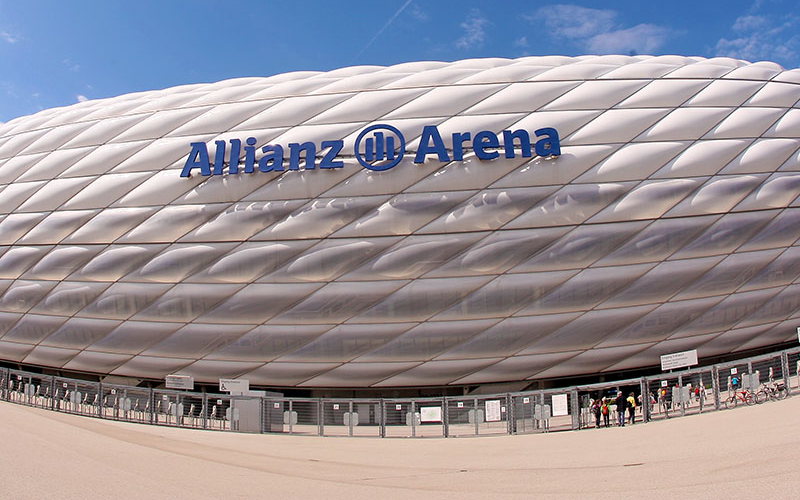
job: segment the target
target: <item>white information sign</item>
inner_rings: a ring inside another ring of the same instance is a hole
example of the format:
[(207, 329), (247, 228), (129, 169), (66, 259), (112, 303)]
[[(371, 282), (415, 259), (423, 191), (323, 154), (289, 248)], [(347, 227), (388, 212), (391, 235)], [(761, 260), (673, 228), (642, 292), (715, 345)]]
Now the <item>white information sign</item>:
[(194, 390), (194, 379), (192, 376), (184, 375), (174, 375), (167, 375), (165, 379), (166, 384), (166, 388), (171, 389), (181, 389)]
[(420, 407), (420, 418), (421, 422), (441, 422), (442, 410), (440, 406), (436, 406), (432, 407)]
[(557, 394), (552, 396), (552, 416), (563, 416), (568, 415), (568, 394)]
[(462, 402), (457, 402), (457, 408), (462, 408), (464, 407), (464, 403)]
[(333, 408), (334, 410), (338, 410), (339, 408), (339, 404), (333, 404)]
[(486, 422), (501, 421), (501, 400), (488, 400), (485, 402)]
[(529, 404), (530, 402), (530, 401), (529, 397), (524, 397), (523, 400), (523, 404)]
[(402, 405), (400, 404), (396, 404), (395, 407), (396, 410), (398, 411), (402, 410)]
[(661, 367), (662, 371), (666, 371), (679, 368), (698, 365), (697, 350), (690, 350), (690, 351), (686, 351), (662, 355), (660, 358), (661, 360)]
[(738, 373), (738, 369), (734, 367), (733, 369), (732, 367), (730, 371), (731, 375), (736, 375)]
[(249, 391), (249, 380), (245, 379), (219, 379), (219, 385), (220, 391), (234, 393), (239, 394), (243, 394)]
[(661, 387), (667, 387), (668, 385), (668, 381), (664, 380), (662, 380), (661, 383)]

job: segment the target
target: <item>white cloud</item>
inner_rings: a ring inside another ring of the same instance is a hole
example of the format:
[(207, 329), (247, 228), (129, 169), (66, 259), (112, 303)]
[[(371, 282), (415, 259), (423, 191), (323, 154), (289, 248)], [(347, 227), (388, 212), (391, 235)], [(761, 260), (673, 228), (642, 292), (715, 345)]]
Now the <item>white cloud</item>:
[(480, 10), (471, 8), (468, 18), (459, 26), (464, 30), (464, 34), (455, 42), (456, 48), (467, 49), (482, 46), (486, 37), (485, 28), (490, 22), (483, 16)]
[(67, 67), (70, 72), (78, 72), (80, 69), (80, 65), (76, 64), (75, 64), (69, 59), (65, 59), (61, 61)]
[(77, 102), (85, 102), (89, 100), (86, 96), (79, 94), (76, 96)]
[(427, 21), (429, 18), (428, 14), (420, 8), (418, 4), (412, 3), (410, 7), (410, 14), (418, 21)]
[(613, 31), (592, 36), (586, 43), (590, 51), (596, 53), (654, 53), (663, 45), (671, 33), (669, 29), (650, 24), (641, 24), (632, 28)]
[(653, 53), (660, 49), (674, 33), (672, 29), (652, 24), (641, 24), (627, 29), (617, 21), (618, 15), (616, 11), (608, 9), (596, 9), (566, 4), (559, 4), (538, 9), (533, 16), (525, 16), (533, 23), (544, 23), (546, 33), (557, 39), (569, 41), (590, 53)]
[(768, 20), (763, 16), (748, 15), (737, 18), (732, 28), (736, 31), (747, 31), (757, 29), (764, 27), (768, 24)]
[(9, 33), (5, 31), (0, 31), (0, 39), (2, 39), (8, 43), (14, 44), (15, 43), (19, 40), (19, 37)]
[(788, 14), (779, 19), (764, 16), (748, 15), (737, 18), (732, 27), (736, 36), (729, 38), (721, 38), (714, 47), (715, 55), (744, 59), (752, 61), (767, 60), (773, 60), (788, 66), (792, 66), (797, 64), (800, 51), (800, 37), (797, 33), (800, 26), (800, 17)]
[(615, 24), (616, 12), (609, 10), (592, 9), (575, 5), (559, 4), (538, 9), (535, 16), (527, 16), (528, 20), (540, 22), (543, 20), (550, 34), (558, 37), (572, 39), (584, 39), (610, 31)]
[(529, 45), (526, 35), (517, 39), (513, 41), (513, 46), (522, 48), (526, 48), (530, 46)]

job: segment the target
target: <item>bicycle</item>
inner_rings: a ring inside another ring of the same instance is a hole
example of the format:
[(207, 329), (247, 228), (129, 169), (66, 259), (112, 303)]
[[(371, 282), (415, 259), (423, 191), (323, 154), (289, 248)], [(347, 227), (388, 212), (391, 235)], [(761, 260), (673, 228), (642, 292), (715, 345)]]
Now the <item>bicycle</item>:
[(729, 397), (724, 401), (726, 409), (735, 408), (738, 404), (740, 402), (746, 403), (748, 405), (754, 405), (756, 401), (753, 393), (748, 390), (744, 390), (740, 391), (736, 391)]
[(764, 384), (761, 388), (755, 395), (756, 403), (762, 403), (769, 399), (781, 400), (786, 398), (788, 394), (788, 391), (783, 383), (777, 383), (773, 384)]

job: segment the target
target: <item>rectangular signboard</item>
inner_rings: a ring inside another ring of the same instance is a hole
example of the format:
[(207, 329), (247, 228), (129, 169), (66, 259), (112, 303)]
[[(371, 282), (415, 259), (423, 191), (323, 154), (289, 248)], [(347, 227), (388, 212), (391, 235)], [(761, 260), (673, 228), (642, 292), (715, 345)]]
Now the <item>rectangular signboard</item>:
[(166, 388), (171, 389), (181, 389), (194, 390), (194, 379), (192, 376), (184, 375), (176, 375), (167, 375), (165, 379), (166, 384)]
[(552, 416), (564, 416), (568, 415), (568, 394), (557, 394), (552, 396)]
[(229, 392), (233, 394), (243, 394), (249, 391), (249, 380), (245, 379), (219, 379), (219, 387), (221, 391), (225, 392)]
[(439, 406), (435, 406), (431, 407), (420, 407), (420, 418), (421, 422), (441, 422), (442, 418), (442, 408)]
[(686, 351), (662, 355), (661, 358), (661, 367), (662, 371), (666, 371), (679, 368), (698, 365), (697, 350), (689, 350), (691, 351)]
[(500, 400), (488, 400), (485, 402), (486, 420), (487, 422), (500, 421), (501, 419), (501, 404)]

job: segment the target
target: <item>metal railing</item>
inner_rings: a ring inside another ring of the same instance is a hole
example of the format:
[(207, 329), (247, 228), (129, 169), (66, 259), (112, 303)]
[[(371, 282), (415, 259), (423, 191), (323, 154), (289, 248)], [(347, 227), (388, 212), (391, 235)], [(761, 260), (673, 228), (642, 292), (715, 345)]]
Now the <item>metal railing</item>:
[[(800, 389), (800, 346), (777, 352), (728, 362), (653, 376), (562, 388), (500, 394), (452, 396), (434, 398), (348, 399), (240, 396), (127, 386), (45, 375), (5, 368), (0, 369), (0, 400), (62, 412), (101, 418), (157, 425), (240, 432), (330, 436), (409, 437), (448, 437), (538, 433), (605, 426), (605, 415), (599, 417), (591, 402), (607, 400), (609, 426), (618, 422), (614, 399), (620, 391), (625, 399), (632, 393), (636, 404), (634, 411), (626, 415), (626, 421), (644, 422), (720, 410), (746, 404), (742, 391), (756, 392), (766, 387), (783, 386), (788, 397)], [(767, 399), (767, 392), (761, 392), (761, 399)], [(734, 388), (737, 377), (741, 383)]]

